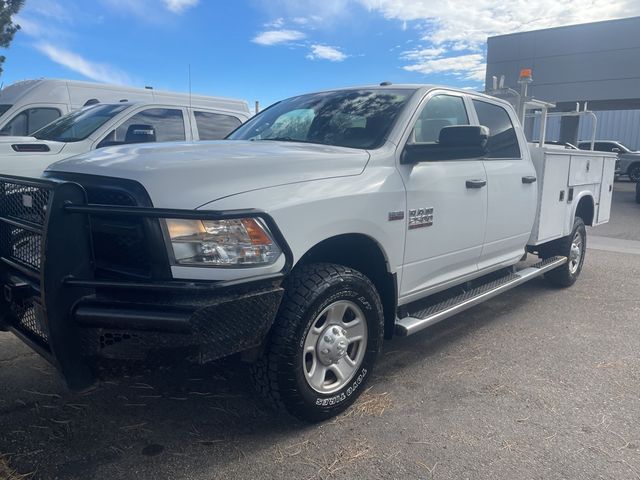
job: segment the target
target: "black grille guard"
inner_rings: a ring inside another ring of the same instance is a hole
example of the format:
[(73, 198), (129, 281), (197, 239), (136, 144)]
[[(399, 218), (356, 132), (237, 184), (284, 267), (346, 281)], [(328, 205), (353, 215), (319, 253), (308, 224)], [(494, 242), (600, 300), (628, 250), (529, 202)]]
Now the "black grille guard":
[[(4, 293), (0, 297), (0, 328), (10, 330), (60, 370), (71, 388), (81, 388), (92, 383), (94, 377), (81, 358), (79, 331), (70, 313), (81, 299), (95, 294), (97, 289), (140, 291), (214, 293), (241, 284), (257, 283), (284, 277), (292, 268), (293, 254), (275, 222), (267, 213), (252, 209), (221, 211), (162, 209), (150, 207), (116, 206), (87, 203), (87, 192), (78, 182), (52, 179), (34, 179), (12, 176), (0, 176), (0, 279)], [(260, 218), (267, 226), (285, 256), (285, 264), (280, 272), (233, 281), (184, 281), (152, 279), (148, 281), (94, 279), (95, 267), (91, 236), (91, 214), (141, 217), (215, 220), (239, 218)]]

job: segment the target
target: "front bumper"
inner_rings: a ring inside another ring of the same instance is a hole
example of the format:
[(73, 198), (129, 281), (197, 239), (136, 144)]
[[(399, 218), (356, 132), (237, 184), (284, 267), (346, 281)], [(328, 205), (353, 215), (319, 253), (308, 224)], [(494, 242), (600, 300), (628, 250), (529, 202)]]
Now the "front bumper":
[[(74, 181), (34, 180), (15, 177), (0, 177), (0, 329), (10, 330), (60, 370), (70, 388), (83, 388), (94, 382), (94, 360), (103, 358), (143, 360), (169, 350), (178, 350), (190, 359), (203, 362), (227, 356), (260, 345), (274, 321), (283, 293), (281, 282), (291, 265), (291, 254), (273, 220), (263, 213), (255, 211), (213, 212), (166, 210), (156, 208), (89, 204), (83, 187)], [(240, 282), (177, 281), (166, 278), (153, 278), (143, 281), (127, 279), (105, 279), (96, 276), (91, 231), (91, 215), (130, 216), (149, 218), (236, 218), (249, 215), (263, 218), (282, 247), (287, 260), (284, 269), (277, 274)]]

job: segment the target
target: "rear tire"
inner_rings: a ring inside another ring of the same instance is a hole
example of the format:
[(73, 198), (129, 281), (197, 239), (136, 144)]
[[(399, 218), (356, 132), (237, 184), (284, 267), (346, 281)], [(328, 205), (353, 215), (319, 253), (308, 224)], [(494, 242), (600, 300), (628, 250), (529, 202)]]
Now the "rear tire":
[(372, 374), (373, 368), (382, 343), (384, 324), (382, 306), (378, 293), (370, 280), (358, 271), (336, 264), (311, 264), (294, 271), (287, 281), (283, 300), (264, 353), (251, 368), (255, 389), (272, 406), (280, 410), (284, 409), (301, 420), (315, 422), (330, 418), (347, 409), (363, 391)]
[(550, 284), (560, 287), (568, 287), (574, 284), (581, 272), (583, 265), (586, 252), (586, 230), (584, 222), (580, 217), (575, 217), (572, 234), (549, 243), (542, 248), (540, 253), (542, 258), (544, 259), (556, 256), (567, 256), (568, 262), (546, 273), (544, 277)]
[(640, 163), (635, 163), (630, 166), (627, 172), (629, 179), (633, 182), (640, 182)]

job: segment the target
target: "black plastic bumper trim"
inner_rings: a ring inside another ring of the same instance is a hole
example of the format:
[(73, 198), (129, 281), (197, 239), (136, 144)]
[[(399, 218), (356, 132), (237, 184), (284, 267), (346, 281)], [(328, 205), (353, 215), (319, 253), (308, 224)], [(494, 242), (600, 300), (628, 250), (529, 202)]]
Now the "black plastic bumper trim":
[(78, 323), (85, 326), (96, 328), (105, 328), (163, 332), (180, 333), (190, 333), (189, 322), (192, 311), (173, 311), (165, 309), (161, 310), (154, 308), (134, 307), (106, 305), (79, 305), (75, 312), (75, 318)]

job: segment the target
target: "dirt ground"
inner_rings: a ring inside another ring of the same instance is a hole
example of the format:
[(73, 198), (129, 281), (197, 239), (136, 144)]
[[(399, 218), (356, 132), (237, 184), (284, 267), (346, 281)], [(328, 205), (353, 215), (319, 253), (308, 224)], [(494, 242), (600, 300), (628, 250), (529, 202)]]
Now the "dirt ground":
[[(556, 290), (540, 280), (526, 284), (415, 336), (387, 341), (370, 387), (353, 408), (339, 418), (317, 425), (308, 425), (266, 410), (250, 391), (244, 365), (230, 360), (206, 367), (148, 371), (115, 381), (103, 382), (81, 395), (68, 392), (54, 370), (12, 335), (0, 333), (0, 449), (15, 470), (36, 479), (228, 479), (232, 478), (351, 479), (391, 478), (430, 479), (640, 479), (640, 265), (640, 205), (633, 203), (633, 185), (622, 181), (616, 185), (612, 223), (589, 231), (599, 245), (589, 250), (581, 278), (570, 290)], [(625, 240), (627, 254), (608, 246), (607, 241)], [(0, 479), (13, 478), (1, 460)]]

